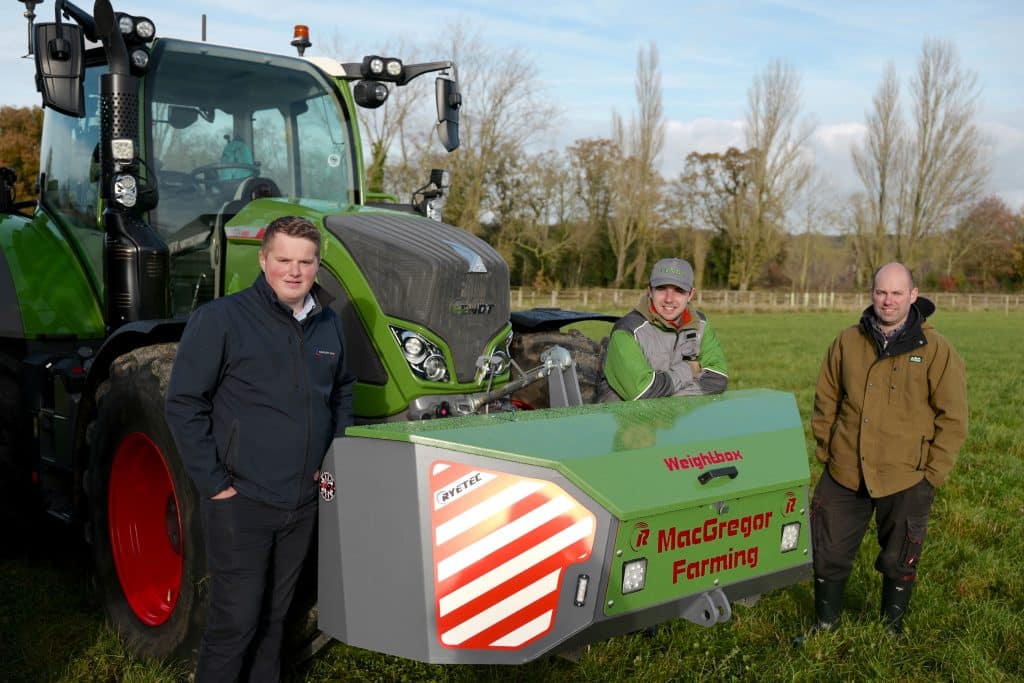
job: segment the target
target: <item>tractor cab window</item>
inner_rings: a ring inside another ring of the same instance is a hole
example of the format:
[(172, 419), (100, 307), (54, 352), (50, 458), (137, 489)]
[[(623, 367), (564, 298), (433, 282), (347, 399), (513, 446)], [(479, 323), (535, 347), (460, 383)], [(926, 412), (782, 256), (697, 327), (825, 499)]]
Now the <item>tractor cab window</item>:
[(149, 122), (148, 167), (159, 188), (159, 204), (151, 214), (151, 223), (168, 244), (172, 261), (172, 303), (175, 314), (187, 313), (195, 304), (212, 298), (220, 289), (218, 266), (223, 265), (225, 227), (251, 200), (267, 197), (285, 197), (291, 201), (326, 200), (344, 206), (354, 202), (353, 153), (347, 118), (331, 82), (306, 61), (202, 44), (165, 39), (155, 45), (146, 90)]
[(44, 109), (44, 122), (41, 143), (41, 201), (48, 214), (60, 221), (76, 238), (87, 254), (89, 267), (95, 283), (102, 284), (102, 248), (103, 236), (98, 212), (99, 190), (98, 146), (100, 131), (98, 104), (99, 75), (103, 69), (91, 66), (86, 72), (84, 84), (86, 110), (83, 119), (67, 116), (48, 108)]

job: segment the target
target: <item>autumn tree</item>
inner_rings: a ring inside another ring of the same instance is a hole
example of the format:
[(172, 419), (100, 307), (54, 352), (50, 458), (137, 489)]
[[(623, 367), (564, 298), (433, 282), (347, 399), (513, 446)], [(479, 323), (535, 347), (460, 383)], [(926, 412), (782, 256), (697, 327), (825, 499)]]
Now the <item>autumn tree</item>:
[(15, 196), (17, 200), (25, 200), (37, 195), (35, 188), (39, 167), (39, 156), (43, 114), (41, 107), (24, 107), (0, 106), (0, 166), (11, 168), (17, 176), (17, 183), (15, 187)]
[(750, 223), (753, 210), (753, 178), (752, 174), (753, 160), (750, 154), (731, 146), (725, 153), (706, 153), (692, 152), (687, 156), (684, 171), (673, 186), (680, 193), (683, 204), (693, 207), (693, 220), (702, 227), (714, 232), (716, 236), (708, 246), (710, 261), (708, 265), (712, 281), (728, 283), (734, 255), (752, 247), (743, 241), (753, 234), (745, 228)]
[(664, 145), (665, 136), (663, 114), (661, 80), (657, 47), (652, 43), (646, 51), (638, 50), (635, 91), (639, 112), (627, 123), (616, 113), (612, 115), (613, 141), (623, 156), (615, 175), (615, 189), (608, 229), (608, 241), (615, 258), (615, 274), (612, 287), (620, 287), (628, 282), (638, 286), (646, 275), (648, 254), (658, 223), (656, 210), (660, 195), (661, 177), (657, 171), (656, 164)]
[(934, 250), (941, 259), (941, 270), (947, 282), (966, 282), (973, 288), (990, 289), (1013, 281), (1015, 270), (1013, 251), (1019, 235), (1019, 219), (1001, 198), (993, 195), (984, 198), (964, 208), (959, 217), (952, 226), (938, 234)]

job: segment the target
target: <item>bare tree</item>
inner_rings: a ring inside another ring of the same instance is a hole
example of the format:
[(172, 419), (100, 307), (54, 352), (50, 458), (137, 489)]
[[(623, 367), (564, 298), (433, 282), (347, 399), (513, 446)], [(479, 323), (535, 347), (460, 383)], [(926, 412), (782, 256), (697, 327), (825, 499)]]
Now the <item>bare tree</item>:
[(682, 250), (681, 256), (688, 259), (693, 266), (695, 287), (699, 288), (703, 287), (710, 231), (703, 217), (704, 205), (697, 194), (700, 190), (693, 175), (685, 172), (666, 185), (662, 199), (661, 212), (664, 217), (665, 229), (670, 229), (676, 232), (679, 245)]
[(762, 271), (765, 264), (776, 257), (780, 248), (787, 214), (800, 190), (807, 181), (813, 167), (805, 146), (815, 127), (808, 120), (800, 120), (801, 97), (799, 76), (791, 66), (779, 60), (774, 60), (757, 76), (748, 92), (748, 110), (746, 116), (746, 142), (751, 160), (752, 199), (751, 212), (747, 221), (740, 225), (731, 260), (730, 283), (746, 291)]
[(621, 160), (621, 153), (617, 145), (610, 139), (599, 138), (597, 139), (577, 139), (568, 149), (569, 160), (577, 195), (583, 207), (585, 222), (595, 234), (606, 233), (615, 191), (616, 172)]
[[(577, 200), (578, 215), (571, 216), (570, 233), (573, 237), (572, 247), (576, 255), (571, 281), (577, 284), (583, 280), (585, 271), (589, 266), (588, 260), (608, 236), (613, 202), (617, 189), (615, 184), (622, 158), (620, 148), (609, 138), (589, 138), (575, 140), (568, 150), (569, 167)], [(605, 284), (603, 278), (597, 283)]]
[(460, 115), (460, 148), (450, 155), (426, 154), (420, 167), (443, 165), (452, 171), (452, 185), (445, 213), (446, 219), (474, 233), (483, 234), (485, 223), (502, 224), (502, 218), (491, 189), (504, 169), (514, 169), (516, 164), (502, 162), (524, 156), (528, 145), (553, 124), (558, 114), (557, 109), (544, 99), (536, 83), (536, 67), (521, 51), (513, 49), (498, 53), (476, 34), (459, 25), (446, 32), (448, 42), (436, 50), (452, 56), (458, 66), (464, 103)]
[[(367, 191), (374, 192), (394, 191), (398, 189), (386, 181), (386, 170), (390, 167), (396, 170), (405, 169), (410, 165), (413, 141), (409, 139), (410, 130), (422, 132), (414, 136), (414, 140), (423, 140), (423, 132), (430, 129), (424, 125), (429, 120), (424, 115), (420, 121), (414, 116), (431, 104), (429, 95), (433, 92), (432, 81), (425, 78), (402, 87), (390, 87), (391, 91), (385, 106), (373, 110), (358, 108), (362, 134), (366, 137), (370, 153), (366, 170)], [(417, 50), (401, 46), (396, 54), (401, 54), (406, 61), (418, 61)]]
[(620, 287), (632, 276), (632, 281), (637, 285), (645, 275), (647, 258), (657, 223), (656, 208), (659, 198), (661, 178), (656, 169), (656, 163), (664, 145), (664, 129), (661, 80), (657, 47), (651, 42), (646, 52), (642, 49), (638, 51), (635, 89), (639, 113), (627, 125), (617, 113), (613, 114), (613, 140), (623, 156), (615, 177), (616, 189), (608, 229), (609, 243), (616, 262), (613, 286)]
[(900, 212), (896, 227), (896, 258), (914, 263), (916, 249), (922, 238), (939, 229), (950, 220), (955, 209), (980, 197), (988, 177), (988, 169), (983, 157), (983, 142), (975, 122), (979, 92), (976, 73), (961, 67), (958, 53), (951, 42), (927, 39), (923, 45), (916, 73), (910, 84), (914, 131), (909, 141), (908, 164), (901, 190)]
[(531, 280), (536, 286), (561, 287), (566, 281), (555, 266), (562, 254), (573, 248), (574, 233), (566, 228), (573, 213), (577, 213), (576, 200), (567, 160), (554, 150), (519, 159), (517, 173), (510, 175), (505, 200), (510, 205), (502, 211), (504, 222), (501, 233), (524, 261), (523, 280)]
[(799, 194), (795, 214), (803, 231), (793, 237), (792, 257), (795, 262), (791, 279), (791, 286), (794, 291), (805, 292), (809, 291), (809, 284), (812, 278), (812, 268), (817, 259), (817, 251), (820, 246), (820, 237), (824, 227), (836, 221), (837, 217), (833, 209), (832, 192), (821, 175), (815, 173), (805, 185)]
[(865, 285), (869, 276), (887, 260), (888, 237), (894, 230), (899, 204), (899, 182), (904, 175), (907, 149), (904, 126), (899, 107), (899, 82), (893, 64), (889, 63), (873, 98), (873, 109), (866, 114), (866, 137), (862, 145), (854, 146), (851, 151), (855, 170), (864, 188), (864, 194), (854, 200), (851, 227), (857, 254), (858, 277)]

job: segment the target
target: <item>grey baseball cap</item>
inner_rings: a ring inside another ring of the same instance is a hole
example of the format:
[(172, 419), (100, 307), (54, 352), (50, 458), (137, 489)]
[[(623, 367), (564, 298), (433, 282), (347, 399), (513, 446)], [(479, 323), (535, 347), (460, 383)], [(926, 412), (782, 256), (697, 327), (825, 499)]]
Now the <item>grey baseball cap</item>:
[(686, 292), (694, 288), (694, 273), (690, 263), (683, 259), (669, 258), (660, 260), (655, 264), (650, 277), (650, 286), (655, 288), (664, 285), (673, 285)]

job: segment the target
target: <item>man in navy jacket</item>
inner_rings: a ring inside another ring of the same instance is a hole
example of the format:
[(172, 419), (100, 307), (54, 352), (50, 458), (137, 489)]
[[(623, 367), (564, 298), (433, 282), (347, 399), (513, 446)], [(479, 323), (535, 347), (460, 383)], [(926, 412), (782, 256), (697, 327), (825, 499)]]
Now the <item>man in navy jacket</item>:
[(319, 467), (333, 439), (352, 423), (352, 376), (346, 372), (341, 322), (314, 281), (319, 266), (320, 233), (309, 220), (291, 216), (277, 219), (266, 228), (258, 258), (262, 272), (253, 285), (238, 294), (214, 300), (193, 312), (181, 340), (166, 397), (166, 416), (180, 454), (199, 493), (210, 580), (209, 612), (196, 671), (195, 681), (279, 680), (283, 622), (311, 541), (316, 517)]

